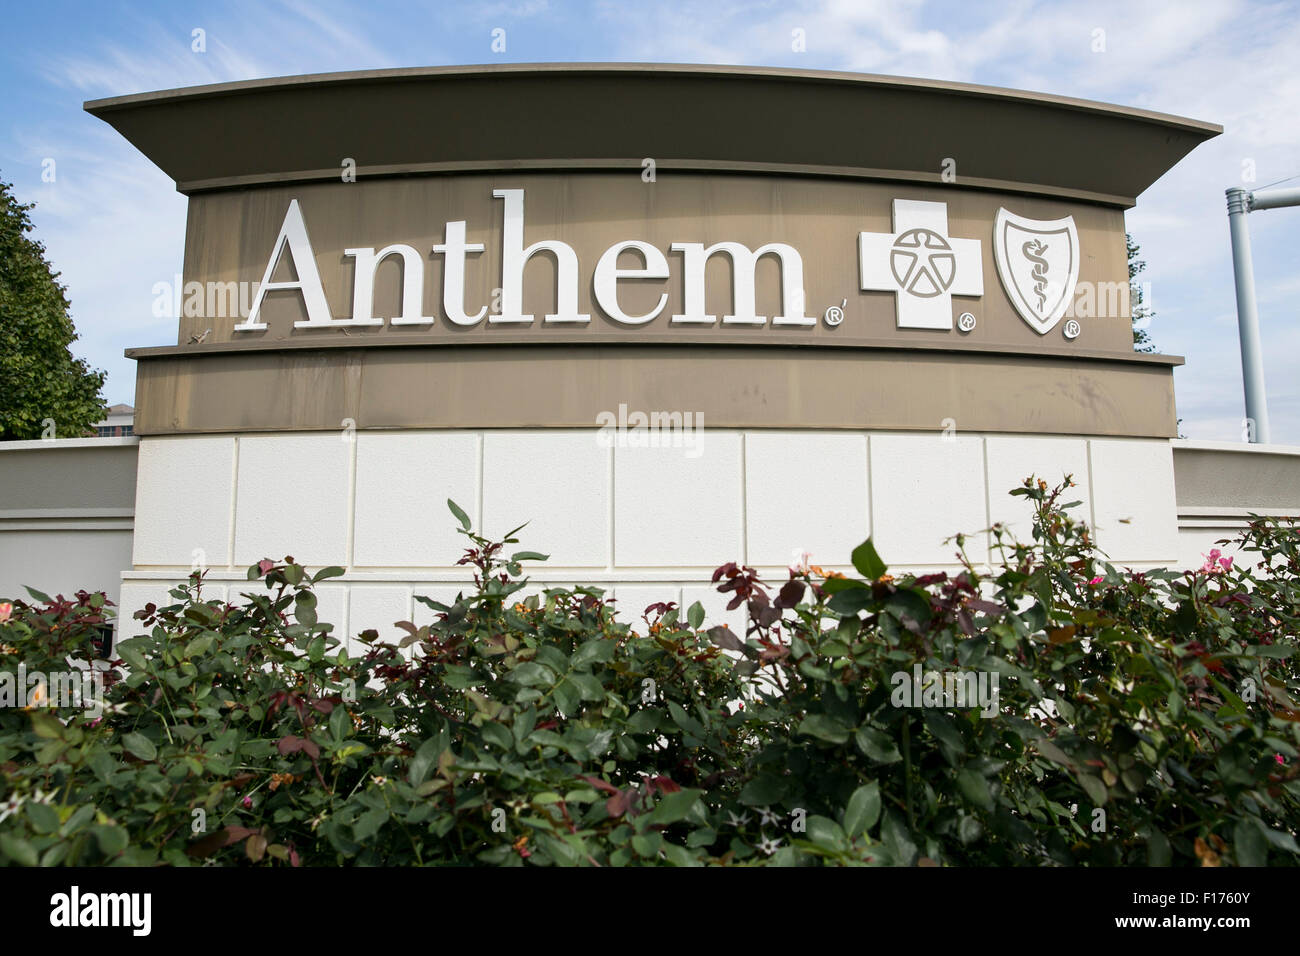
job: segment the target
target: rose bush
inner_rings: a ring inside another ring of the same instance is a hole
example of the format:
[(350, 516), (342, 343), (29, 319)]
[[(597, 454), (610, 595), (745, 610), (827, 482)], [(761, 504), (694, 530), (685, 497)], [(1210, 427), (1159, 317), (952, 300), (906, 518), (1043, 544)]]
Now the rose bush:
[[(431, 623), (402, 622), (398, 644), (363, 632), (353, 649), (317, 613), (314, 586), (342, 570), (308, 571), (290, 558), (249, 568), (250, 591), (232, 603), (206, 599), (202, 574), (171, 593), (176, 603), (139, 612), (150, 633), (118, 644), (100, 712), (47, 705), (0, 708), (0, 861), (13, 864), (478, 865), (780, 864), (905, 865), (1248, 865), (1297, 863), (1297, 623), (1300, 540), (1294, 521), (1255, 519), (1238, 543), (1248, 560), (1211, 555), (1199, 570), (1134, 573), (1107, 564), (1063, 499), (1069, 489), (1031, 480), (1015, 492), (1034, 504), (1033, 540), (1024, 543), (993, 527), (994, 569), (892, 577), (869, 540), (853, 552), (854, 578), (800, 565), (769, 587), (752, 568), (724, 565), (713, 580), (749, 620), (745, 635), (705, 623), (703, 608), (656, 604), (629, 622), (598, 588), (555, 589), (521, 600), (525, 564), (545, 557), (482, 538), (455, 504), (475, 582), (451, 605), (428, 601)], [(17, 602), (0, 626), (0, 671), (55, 671), (90, 657), (109, 610), (102, 594), (75, 598)]]

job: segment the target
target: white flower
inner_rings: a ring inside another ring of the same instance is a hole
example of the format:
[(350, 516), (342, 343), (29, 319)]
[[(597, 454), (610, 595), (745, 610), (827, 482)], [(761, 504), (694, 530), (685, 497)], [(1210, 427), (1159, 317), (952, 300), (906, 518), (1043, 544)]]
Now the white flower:
[(2, 823), (10, 816), (16, 813), (20, 809), (24, 802), (24, 798), (16, 794), (0, 804), (0, 823)]
[(796, 549), (792, 553), (792, 561), (789, 566), (789, 570), (794, 573), (808, 573), (810, 566), (811, 556), (810, 552)]
[(780, 846), (780, 841), (765, 838), (758, 843), (756, 848), (768, 856), (773, 855)]
[(728, 810), (728, 823), (734, 828), (739, 828), (748, 823), (749, 819), (748, 813), (738, 817), (732, 812)]
[(780, 816), (771, 812), (769, 808), (764, 807), (759, 809), (760, 821), (760, 826), (773, 825), (779, 825), (781, 821)]

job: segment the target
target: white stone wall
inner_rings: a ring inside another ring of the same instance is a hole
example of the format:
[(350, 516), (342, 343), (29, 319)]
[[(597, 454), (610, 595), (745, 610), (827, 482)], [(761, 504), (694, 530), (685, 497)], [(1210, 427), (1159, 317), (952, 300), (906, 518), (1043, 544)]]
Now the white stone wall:
[(11, 599), (32, 600), (26, 588), (70, 598), (80, 590), (105, 592), (109, 599), (117, 602), (123, 569), (131, 568), (135, 437), (0, 442), (0, 601)]
[(765, 570), (778, 582), (794, 551), (808, 551), (821, 567), (847, 569), (851, 550), (870, 534), (891, 567), (918, 570), (957, 567), (954, 546), (944, 538), (968, 532), (967, 554), (977, 563), (989, 561), (987, 527), (1002, 520), (1027, 537), (1029, 508), (1007, 493), (1033, 471), (1051, 482), (1070, 471), (1099, 544), (1116, 562), (1142, 568), (1177, 562), (1180, 554), (1170, 442), (1162, 440), (828, 431), (705, 430), (697, 447), (604, 447), (593, 430), (410, 431), (143, 438), (140, 447), (132, 570), (122, 576), (122, 635), (139, 631), (129, 615), (149, 601), (160, 602), (196, 563), (205, 566), (213, 593), (223, 597), (261, 586), (246, 580), (246, 568), (261, 558), (291, 555), (311, 568), (342, 565), (348, 573), (319, 587), (321, 617), (349, 635), (371, 627), (392, 635), (394, 620), (425, 620), (430, 613), (412, 594), (449, 599), (470, 577), (455, 565), (464, 543), (444, 502), (451, 497), (492, 536), (528, 521), (517, 547), (552, 555), (531, 570), (533, 585), (592, 584), (611, 588), (627, 616), (636, 617), (652, 601), (702, 602), (712, 619), (740, 623), (708, 581), (714, 568), (732, 560)]

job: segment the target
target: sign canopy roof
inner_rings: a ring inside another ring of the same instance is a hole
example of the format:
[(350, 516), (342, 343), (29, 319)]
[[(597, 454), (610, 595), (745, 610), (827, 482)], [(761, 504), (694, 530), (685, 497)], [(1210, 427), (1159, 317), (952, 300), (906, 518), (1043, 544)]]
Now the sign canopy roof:
[(736, 171), (820, 175), (940, 183), (946, 167), (960, 185), (1087, 200), (1125, 207), (1200, 143), (1223, 132), (1220, 126), (1174, 116), (1063, 97), (972, 85), (863, 74), (749, 67), (614, 63), (605, 64), (516, 64), (383, 70), (262, 79), (87, 101), (85, 110), (109, 123), (172, 178), (182, 193), (274, 183), (335, 179), (350, 158), (359, 176), (507, 169), (637, 168), (652, 158), (659, 170)]

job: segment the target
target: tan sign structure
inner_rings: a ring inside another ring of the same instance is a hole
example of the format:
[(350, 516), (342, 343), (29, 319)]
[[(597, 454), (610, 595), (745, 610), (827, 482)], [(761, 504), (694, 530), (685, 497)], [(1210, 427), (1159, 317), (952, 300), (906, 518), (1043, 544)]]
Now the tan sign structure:
[(956, 410), (964, 428), (1000, 432), (1171, 438), (1176, 432), (1171, 356), (1133, 354), (1123, 212), (1148, 185), (1219, 127), (1160, 114), (987, 88), (840, 74), (692, 66), (553, 65), (386, 71), (248, 82), (94, 101), (86, 109), (115, 126), (174, 179), (190, 200), (178, 345), (129, 351), (138, 360), (137, 435), (358, 428), (587, 427), (613, 407), (698, 409), (711, 427), (940, 430)]

